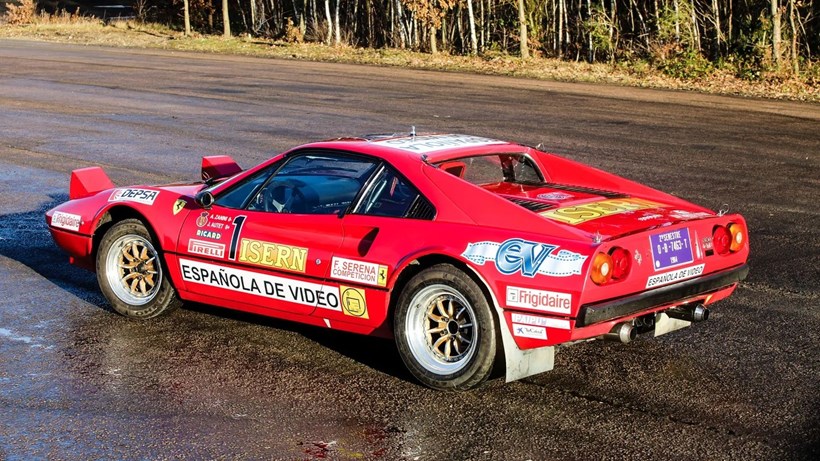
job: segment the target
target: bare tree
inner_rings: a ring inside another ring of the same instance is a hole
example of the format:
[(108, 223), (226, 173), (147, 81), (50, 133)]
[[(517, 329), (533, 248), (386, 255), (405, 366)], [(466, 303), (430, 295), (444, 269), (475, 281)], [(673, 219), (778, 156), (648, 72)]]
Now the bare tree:
[(230, 37), (231, 35), (230, 21), (229, 12), (228, 0), (222, 0), (223, 32), (224, 37)]
[(189, 6), (189, 0), (184, 0), (184, 19), (185, 35), (190, 37), (191, 33), (190, 17)]
[(518, 0), (519, 31), (520, 43), (520, 51), (521, 57), (525, 59), (529, 58), (528, 40), (527, 25), (527, 19), (525, 5), (524, 0)]

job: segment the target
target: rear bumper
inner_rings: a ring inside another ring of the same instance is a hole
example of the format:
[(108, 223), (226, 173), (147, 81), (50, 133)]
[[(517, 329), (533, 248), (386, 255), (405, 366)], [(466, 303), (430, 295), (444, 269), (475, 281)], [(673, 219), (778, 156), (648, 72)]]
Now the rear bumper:
[(95, 267), (92, 255), (92, 237), (85, 235), (49, 226), (49, 230), (56, 244), (70, 255), (70, 263), (93, 271)]
[(659, 288), (628, 297), (591, 304), (584, 305), (580, 308), (575, 327), (583, 327), (631, 315), (653, 307), (670, 304), (676, 301), (694, 297), (725, 288), (744, 280), (749, 270), (747, 263), (734, 268), (702, 277)]

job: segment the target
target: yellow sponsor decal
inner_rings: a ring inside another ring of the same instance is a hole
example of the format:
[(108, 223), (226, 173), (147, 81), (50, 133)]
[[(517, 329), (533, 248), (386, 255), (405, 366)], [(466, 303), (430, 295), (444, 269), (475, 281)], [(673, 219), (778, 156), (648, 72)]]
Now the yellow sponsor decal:
[(173, 207), (173, 214), (176, 215), (185, 207), (186, 203), (186, 201), (181, 199), (177, 199), (174, 204)]
[(606, 216), (644, 209), (663, 207), (663, 205), (652, 201), (635, 198), (627, 198), (625, 199), (611, 199), (588, 203), (582, 205), (559, 208), (542, 212), (541, 215), (551, 219), (575, 225)]
[(341, 285), (339, 288), (342, 307), (344, 314), (365, 319), (369, 319), (366, 301), (365, 290)]
[(305, 271), (308, 249), (280, 244), (249, 239), (242, 239), (240, 243), (239, 261), (257, 265), (292, 271), (303, 272)]

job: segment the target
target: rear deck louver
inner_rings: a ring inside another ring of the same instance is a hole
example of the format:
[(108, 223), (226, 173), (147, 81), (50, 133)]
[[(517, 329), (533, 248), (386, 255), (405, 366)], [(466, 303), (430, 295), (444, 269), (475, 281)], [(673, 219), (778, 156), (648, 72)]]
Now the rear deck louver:
[(539, 201), (524, 198), (512, 197), (504, 197), (507, 199), (531, 211), (538, 213), (549, 209), (554, 207), (553, 205)]
[(421, 196), (418, 196), (411, 206), (406, 215), (407, 218), (430, 220), (434, 218), (436, 213), (434, 208), (426, 199)]

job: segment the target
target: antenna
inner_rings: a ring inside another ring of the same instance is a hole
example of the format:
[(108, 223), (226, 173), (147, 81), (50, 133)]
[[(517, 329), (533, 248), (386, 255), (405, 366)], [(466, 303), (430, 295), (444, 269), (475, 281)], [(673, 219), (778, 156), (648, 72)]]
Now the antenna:
[(417, 136), (416, 135), (416, 130), (415, 126), (411, 126), (410, 136), (413, 137)]

